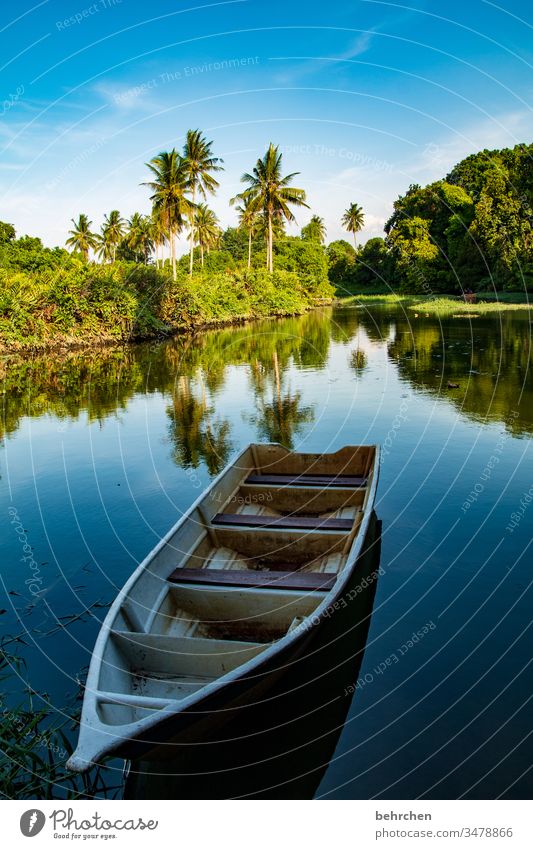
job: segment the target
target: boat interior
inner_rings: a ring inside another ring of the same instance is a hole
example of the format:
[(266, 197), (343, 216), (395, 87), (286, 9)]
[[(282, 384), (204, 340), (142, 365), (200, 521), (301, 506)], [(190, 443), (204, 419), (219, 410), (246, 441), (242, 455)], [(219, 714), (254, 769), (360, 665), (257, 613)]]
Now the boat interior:
[(135, 722), (162, 710), (176, 708), (176, 703), (198, 692), (208, 684), (245, 663), (304, 623), (332, 588), (346, 564), (364, 515), (375, 458), (374, 446), (346, 447), (333, 454), (296, 454), (276, 445), (251, 445), (194, 506), (187, 520), (178, 526), (148, 560), (119, 606), (104, 650), (95, 697), (99, 719), (106, 724), (119, 725)]

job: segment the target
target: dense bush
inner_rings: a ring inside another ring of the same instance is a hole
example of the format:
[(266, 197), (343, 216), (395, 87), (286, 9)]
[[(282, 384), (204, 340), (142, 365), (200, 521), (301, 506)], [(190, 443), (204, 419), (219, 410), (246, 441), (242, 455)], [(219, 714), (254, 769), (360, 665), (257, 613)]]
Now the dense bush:
[(86, 263), (80, 255), (43, 248), (39, 240), (26, 238), (17, 240), (7, 224), (0, 228), (0, 249), (6, 256), (0, 268), (0, 343), (14, 347), (37, 346), (57, 342), (80, 343), (91, 340), (125, 340), (150, 336), (198, 326), (275, 314), (284, 315), (299, 313), (326, 298), (331, 298), (333, 290), (328, 282), (325, 263), (311, 246), (289, 246), (280, 252), (279, 266), (272, 275), (263, 268), (247, 269), (226, 250), (215, 250), (206, 255), (203, 269), (197, 259), (192, 277), (188, 272), (188, 258), (179, 261), (177, 280), (173, 281), (170, 263), (157, 270), (154, 266), (124, 261), (102, 264)]

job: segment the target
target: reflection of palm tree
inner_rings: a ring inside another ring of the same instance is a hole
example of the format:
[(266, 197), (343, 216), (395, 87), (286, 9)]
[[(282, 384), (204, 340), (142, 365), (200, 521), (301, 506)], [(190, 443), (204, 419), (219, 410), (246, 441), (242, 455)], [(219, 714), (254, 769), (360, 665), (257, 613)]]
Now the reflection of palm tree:
[(198, 467), (203, 461), (211, 474), (218, 473), (226, 463), (231, 449), (230, 435), (230, 426), (227, 421), (217, 422), (209, 421), (213, 411), (209, 405), (203, 387), (201, 398), (196, 397), (193, 392), (190, 377), (181, 376), (174, 392), (172, 406), (167, 409), (171, 420), (171, 437), (174, 447), (174, 458), (177, 464), (185, 468)]
[(278, 356), (275, 350), (273, 356), (273, 389), (271, 402), (266, 402), (263, 396), (266, 392), (265, 380), (259, 362), (252, 367), (252, 378), (259, 394), (258, 403), (259, 415), (252, 417), (252, 421), (257, 424), (259, 437), (270, 442), (278, 442), (289, 448), (293, 447), (294, 438), (301, 430), (303, 425), (312, 421), (314, 417), (314, 412), (311, 406), (301, 406), (301, 392), (292, 393), (290, 386), (283, 390), (283, 376), (280, 372)]

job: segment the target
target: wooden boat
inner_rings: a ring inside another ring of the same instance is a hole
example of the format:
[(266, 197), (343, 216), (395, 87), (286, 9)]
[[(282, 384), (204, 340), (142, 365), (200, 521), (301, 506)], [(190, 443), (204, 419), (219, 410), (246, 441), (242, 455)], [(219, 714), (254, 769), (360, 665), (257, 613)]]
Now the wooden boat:
[(378, 477), (379, 449), (375, 446), (348, 446), (329, 454), (296, 453), (276, 444), (252, 444), (242, 451), (214, 481), (137, 568), (112, 604), (96, 641), (86, 683), (78, 744), (66, 767), (82, 772), (109, 754), (129, 759), (170, 757), (176, 741), (193, 726), (198, 737), (216, 721), (223, 721), (227, 708), (258, 697), (304, 652), (307, 644), (337, 611), (347, 604), (346, 594), (359, 561), (371, 519)]
[(316, 631), (296, 660), (292, 660), (285, 673), (269, 686), (265, 697), (224, 710), (224, 724), (205, 730), (200, 740), (188, 734), (174, 744), (173, 757), (151, 761), (142, 759), (128, 763), (123, 791), (123, 798), (140, 800), (181, 799), (310, 799), (315, 797), (332, 759), (348, 716), (365, 652), (380, 569), (381, 523), (373, 514), (356, 570), (343, 593), (350, 600), (345, 608), (342, 604)]

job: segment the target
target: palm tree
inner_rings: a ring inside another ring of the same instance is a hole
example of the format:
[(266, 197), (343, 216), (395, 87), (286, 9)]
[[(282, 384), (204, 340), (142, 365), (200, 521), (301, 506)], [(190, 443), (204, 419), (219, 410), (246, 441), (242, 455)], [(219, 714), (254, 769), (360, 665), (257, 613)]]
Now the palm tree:
[(326, 237), (326, 228), (324, 220), (317, 215), (313, 215), (307, 225), (302, 228), (301, 234), (303, 239), (318, 242), (322, 245), (325, 241)]
[(80, 214), (77, 223), (73, 218), (71, 220), (74, 226), (73, 230), (68, 231), (69, 237), (66, 241), (66, 245), (83, 254), (85, 261), (89, 260), (88, 259), (89, 250), (97, 248), (99, 244), (98, 236), (90, 230), (92, 223), (85, 214)]
[(125, 238), (125, 242), (128, 248), (133, 251), (137, 259), (140, 255), (144, 263), (147, 263), (150, 254), (154, 246), (151, 220), (136, 211), (128, 222), (128, 231)]
[(102, 259), (104, 262), (109, 261), (113, 261), (113, 257), (112, 248), (106, 237), (103, 227), (102, 228), (100, 234), (96, 234), (97, 244), (97, 251), (98, 257)]
[(206, 249), (209, 254), (209, 249), (217, 244), (221, 232), (216, 214), (204, 203), (198, 204), (194, 212), (194, 218), (195, 240), (199, 245), (201, 254), (201, 265), (203, 268), (204, 262), (204, 252)]
[(193, 208), (186, 194), (188, 187), (188, 180), (183, 161), (175, 149), (170, 152), (162, 152), (146, 164), (152, 173), (153, 180), (145, 183), (153, 192), (151, 199), (164, 224), (169, 242), (173, 273), (173, 279), (176, 280), (176, 261), (175, 238), (183, 227), (185, 216), (190, 215)]
[(343, 227), (349, 232), (353, 233), (355, 249), (357, 248), (356, 239), (356, 234), (364, 227), (364, 214), (362, 208), (355, 203), (352, 203), (345, 212), (342, 221)]
[[(239, 217), (238, 229), (245, 230), (248, 235), (248, 262), (247, 266), (249, 270), (251, 266), (252, 239), (259, 222), (259, 213), (254, 199), (249, 198), (242, 201), (242, 203), (236, 207)], [(230, 200), (230, 206), (240, 199), (239, 194)]]
[(221, 164), (223, 160), (212, 155), (211, 147), (213, 143), (206, 140), (199, 129), (188, 131), (183, 150), (183, 164), (188, 186), (192, 199), (192, 203), (189, 214), (190, 220), (190, 271), (192, 275), (194, 256), (195, 230), (194, 221), (194, 211), (197, 193), (205, 200), (208, 193), (213, 194), (219, 185), (212, 173), (223, 170)]
[(109, 214), (104, 217), (104, 222), (102, 226), (102, 240), (105, 250), (114, 262), (116, 258), (116, 250), (122, 239), (125, 231), (125, 221), (122, 219), (118, 210), (112, 210)]
[(280, 220), (295, 221), (290, 205), (307, 208), (305, 191), (288, 185), (299, 172), (295, 172), (283, 177), (282, 172), (282, 154), (277, 146), (271, 143), (263, 158), (258, 159), (252, 173), (244, 173), (240, 181), (248, 184), (248, 188), (237, 197), (244, 201), (252, 201), (255, 208), (263, 212), (267, 226), (267, 267), (269, 271), (273, 272), (273, 220)]

